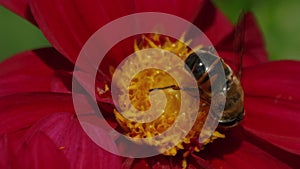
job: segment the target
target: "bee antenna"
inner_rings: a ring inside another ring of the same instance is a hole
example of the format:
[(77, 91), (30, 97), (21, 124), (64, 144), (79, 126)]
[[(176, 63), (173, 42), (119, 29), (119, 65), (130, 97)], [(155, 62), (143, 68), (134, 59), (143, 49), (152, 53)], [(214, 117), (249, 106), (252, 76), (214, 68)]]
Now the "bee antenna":
[(239, 57), (238, 65), (237, 67), (238, 69), (237, 76), (239, 80), (241, 78), (242, 68), (243, 59), (244, 51), (245, 36), (246, 24), (246, 18), (249, 13), (244, 10), (243, 9), (240, 13), (237, 24), (235, 30), (234, 48), (235, 52)]

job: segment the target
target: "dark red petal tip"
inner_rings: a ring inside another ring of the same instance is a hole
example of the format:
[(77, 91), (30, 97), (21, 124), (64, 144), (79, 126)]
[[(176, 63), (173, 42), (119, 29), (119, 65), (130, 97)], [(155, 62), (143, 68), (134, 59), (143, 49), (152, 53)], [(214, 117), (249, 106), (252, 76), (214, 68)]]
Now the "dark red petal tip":
[(21, 53), (9, 58), (1, 63), (0, 64), (0, 96), (9, 95), (17, 93), (36, 92), (53, 92), (70, 93), (71, 85), (71, 80), (72, 76), (70, 72), (72, 72), (73, 68), (72, 64), (54, 49), (50, 48), (38, 49), (40, 50), (29, 51)]
[(36, 22), (32, 14), (31, 10), (29, 6), (29, 0), (0, 0), (0, 4), (2, 5), (13, 12), (26, 19), (32, 23), (36, 25)]

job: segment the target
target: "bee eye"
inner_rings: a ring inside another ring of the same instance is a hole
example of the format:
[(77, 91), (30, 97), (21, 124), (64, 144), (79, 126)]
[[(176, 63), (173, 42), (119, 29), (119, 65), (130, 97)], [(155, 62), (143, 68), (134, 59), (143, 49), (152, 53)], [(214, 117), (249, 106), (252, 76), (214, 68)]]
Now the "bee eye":
[(185, 61), (185, 66), (186, 70), (188, 67), (192, 72), (195, 78), (198, 79), (204, 74), (206, 70), (205, 66), (202, 62), (198, 55), (195, 53), (193, 53), (188, 56), (188, 57)]
[(199, 79), (205, 72), (205, 66), (201, 63), (200, 63), (196, 65), (193, 71), (193, 74), (196, 79)]
[(225, 67), (224, 70), (225, 76), (230, 76), (231, 72), (232, 71), (228, 68), (230, 67)]

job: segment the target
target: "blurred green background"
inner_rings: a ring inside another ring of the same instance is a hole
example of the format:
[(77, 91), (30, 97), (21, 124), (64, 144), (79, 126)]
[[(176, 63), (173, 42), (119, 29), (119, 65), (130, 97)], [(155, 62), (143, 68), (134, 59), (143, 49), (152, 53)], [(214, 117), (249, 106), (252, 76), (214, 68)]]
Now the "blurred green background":
[[(300, 33), (297, 31), (300, 31), (300, 0), (285, 0), (287, 1), (273, 0), (213, 0), (216, 5), (224, 12), (224, 14), (234, 22), (236, 21), (241, 9), (245, 9), (253, 11), (263, 32), (270, 57), (272, 60), (285, 59), (293, 59), (300, 60)], [(0, 61), (14, 54), (27, 50), (50, 46), (50, 45), (41, 32), (37, 28), (21, 18), (7, 10), (4, 7), (0, 6)]]

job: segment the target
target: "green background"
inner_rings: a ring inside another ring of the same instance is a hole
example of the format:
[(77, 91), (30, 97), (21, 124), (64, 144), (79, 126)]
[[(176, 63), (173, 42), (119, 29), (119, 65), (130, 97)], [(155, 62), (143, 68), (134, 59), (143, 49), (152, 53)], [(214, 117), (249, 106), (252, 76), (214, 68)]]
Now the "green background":
[[(243, 0), (245, 1), (237, 0), (214, 0), (214, 2), (224, 13), (228, 17), (235, 23), (242, 8), (244, 9), (252, 11), (256, 17), (259, 24), (263, 32), (270, 58), (273, 60), (284, 59), (289, 59), (300, 60), (300, 0), (288, 0), (284, 1), (276, 0)], [(33, 25), (4, 8), (0, 5), (0, 61), (14, 54), (27, 50), (50, 46), (50, 45), (41, 32)]]

